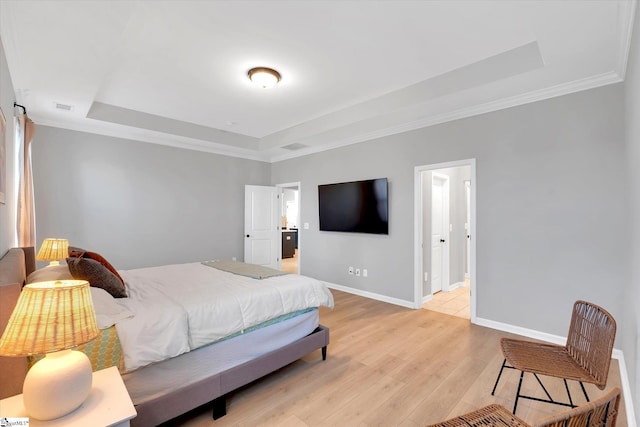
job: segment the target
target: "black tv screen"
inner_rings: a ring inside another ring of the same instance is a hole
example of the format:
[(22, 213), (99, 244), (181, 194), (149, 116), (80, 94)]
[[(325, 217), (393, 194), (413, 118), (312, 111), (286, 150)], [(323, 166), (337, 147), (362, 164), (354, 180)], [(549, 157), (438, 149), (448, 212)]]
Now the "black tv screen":
[(388, 183), (386, 178), (322, 185), (318, 185), (319, 209), (319, 222), (321, 231), (332, 231), (379, 234), (388, 234)]

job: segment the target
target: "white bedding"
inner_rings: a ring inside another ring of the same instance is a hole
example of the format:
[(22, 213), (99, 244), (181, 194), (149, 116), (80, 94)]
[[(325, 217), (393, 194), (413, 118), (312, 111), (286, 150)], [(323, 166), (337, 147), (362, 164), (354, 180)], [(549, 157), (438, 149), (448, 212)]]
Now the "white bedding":
[(312, 307), (326, 306), (333, 308), (333, 297), (324, 283), (308, 277), (291, 274), (259, 280), (224, 272), (200, 263), (189, 263), (131, 270), (119, 271), (125, 281), (129, 297), (117, 301), (136, 315), (116, 322), (116, 327), (123, 351), (125, 367), (128, 371), (190, 351), (237, 332), (288, 313)]

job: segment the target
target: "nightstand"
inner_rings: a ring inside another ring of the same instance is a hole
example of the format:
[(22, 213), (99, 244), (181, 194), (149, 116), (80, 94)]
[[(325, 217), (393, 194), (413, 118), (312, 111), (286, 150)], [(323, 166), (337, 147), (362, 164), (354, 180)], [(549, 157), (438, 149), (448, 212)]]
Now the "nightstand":
[[(129, 421), (137, 415), (128, 392), (116, 367), (111, 367), (93, 373), (92, 389), (86, 401), (76, 410), (62, 417), (48, 421), (42, 421), (31, 418), (29, 422), (29, 427), (60, 427), (83, 426), (125, 427), (130, 425)], [(23, 404), (22, 394), (0, 400), (0, 417), (27, 417)]]

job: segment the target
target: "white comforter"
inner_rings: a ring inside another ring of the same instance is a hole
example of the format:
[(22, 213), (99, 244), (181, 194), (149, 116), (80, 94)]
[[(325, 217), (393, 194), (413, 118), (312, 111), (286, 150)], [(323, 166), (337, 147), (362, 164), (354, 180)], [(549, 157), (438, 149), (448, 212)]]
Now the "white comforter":
[(117, 300), (136, 315), (115, 323), (123, 351), (125, 367), (128, 371), (184, 353), (250, 327), (294, 311), (321, 306), (333, 307), (333, 297), (324, 283), (308, 277), (290, 274), (258, 280), (225, 272), (199, 263), (189, 263), (122, 271), (119, 272), (125, 281), (129, 297)]

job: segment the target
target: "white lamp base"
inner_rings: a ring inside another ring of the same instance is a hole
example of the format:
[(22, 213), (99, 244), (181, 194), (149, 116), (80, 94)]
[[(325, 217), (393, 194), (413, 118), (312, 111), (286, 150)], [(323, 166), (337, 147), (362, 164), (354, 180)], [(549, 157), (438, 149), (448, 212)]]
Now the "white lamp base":
[(92, 371), (91, 364), (87, 356), (83, 352), (68, 350), (50, 353), (31, 367), (27, 374), (24, 384), (23, 393), (24, 406), (29, 416), (40, 420), (51, 420), (67, 414), (79, 407), (85, 400), (91, 391), (92, 379)]

